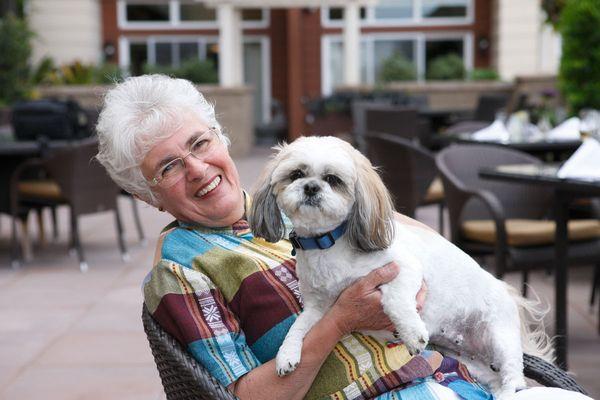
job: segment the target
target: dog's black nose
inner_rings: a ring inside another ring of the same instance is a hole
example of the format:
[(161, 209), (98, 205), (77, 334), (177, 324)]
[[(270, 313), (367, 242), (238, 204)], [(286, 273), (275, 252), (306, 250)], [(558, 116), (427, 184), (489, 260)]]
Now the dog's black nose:
[(320, 186), (318, 184), (314, 183), (308, 183), (304, 185), (304, 191), (305, 195), (309, 196), (313, 196), (317, 194), (320, 190)]

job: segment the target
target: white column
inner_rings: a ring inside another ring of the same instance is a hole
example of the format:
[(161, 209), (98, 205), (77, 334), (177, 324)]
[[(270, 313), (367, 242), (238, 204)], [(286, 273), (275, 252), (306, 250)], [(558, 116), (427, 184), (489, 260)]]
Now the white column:
[(359, 15), (360, 11), (359, 4), (354, 1), (349, 1), (344, 8), (344, 28), (343, 32), (344, 42), (343, 46), (344, 50), (344, 85), (356, 85), (360, 84), (360, 17)]
[(497, 69), (502, 78), (508, 80), (521, 75), (530, 75), (538, 73), (539, 38), (541, 9), (538, 0), (497, 0), (497, 6), (495, 20), (496, 56), (495, 60)]
[(218, 6), (219, 40), (219, 81), (221, 86), (229, 87), (242, 85), (242, 74), (241, 33), (239, 13), (231, 3), (223, 3)]

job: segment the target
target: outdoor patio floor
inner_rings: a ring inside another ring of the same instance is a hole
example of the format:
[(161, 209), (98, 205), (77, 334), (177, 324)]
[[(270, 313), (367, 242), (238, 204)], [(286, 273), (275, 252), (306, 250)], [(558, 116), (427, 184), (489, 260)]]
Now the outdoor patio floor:
[[(161, 228), (172, 220), (169, 216), (141, 203), (140, 208), (148, 245), (141, 245), (131, 217), (129, 199), (123, 198), (119, 202), (123, 214), (130, 260), (123, 262), (118, 251), (113, 215), (109, 213), (85, 216), (81, 220), (82, 239), (89, 266), (87, 274), (79, 272), (76, 257), (67, 254), (68, 221), (66, 209), (59, 209), (60, 233), (58, 241), (49, 243), (45, 248), (34, 247), (34, 259), (16, 271), (8, 267), (10, 229), (9, 218), (0, 215), (0, 399), (14, 400), (45, 399), (73, 400), (78, 399), (164, 399), (162, 388), (143, 330), (140, 318), (142, 300), (140, 288), (143, 277), (151, 267), (156, 237)], [(592, 310), (588, 305), (592, 272), (591, 266), (571, 270), (569, 286), (569, 359), (571, 372), (592, 397), (600, 398), (600, 336), (598, 332), (598, 305)], [(271, 150), (256, 147), (250, 156), (236, 160), (243, 184), (249, 189)], [(553, 305), (553, 278), (542, 272), (532, 274), (532, 286), (543, 300)], [(432, 206), (419, 210), (418, 219), (437, 228), (437, 210)], [(507, 280), (516, 285), (520, 284), (520, 275), (512, 273)], [(546, 318), (549, 329), (553, 327), (553, 312)], [(35, 224), (30, 223), (32, 238), (36, 237)]]

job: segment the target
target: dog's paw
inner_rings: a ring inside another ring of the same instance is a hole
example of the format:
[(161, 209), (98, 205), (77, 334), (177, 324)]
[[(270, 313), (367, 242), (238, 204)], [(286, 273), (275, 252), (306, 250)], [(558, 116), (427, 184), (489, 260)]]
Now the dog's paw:
[(284, 345), (280, 349), (276, 357), (276, 369), (278, 376), (282, 377), (291, 373), (296, 369), (300, 362), (301, 356), (301, 346)]
[(419, 324), (415, 327), (409, 327), (399, 334), (402, 339), (407, 349), (412, 356), (417, 355), (421, 353), (425, 348), (429, 341), (429, 334), (425, 328), (424, 324)]

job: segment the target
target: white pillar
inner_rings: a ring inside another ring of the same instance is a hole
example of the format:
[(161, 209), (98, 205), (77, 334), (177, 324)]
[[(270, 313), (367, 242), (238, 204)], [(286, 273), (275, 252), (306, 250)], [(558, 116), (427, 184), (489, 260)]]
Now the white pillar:
[(360, 17), (359, 15), (360, 11), (359, 4), (354, 1), (349, 1), (344, 8), (344, 28), (343, 32), (344, 42), (343, 46), (344, 50), (344, 85), (356, 85), (360, 84)]
[(242, 85), (242, 64), (241, 29), (239, 12), (231, 3), (223, 3), (218, 6), (219, 40), (219, 81), (221, 86), (229, 87)]
[(497, 0), (495, 31), (496, 45), (496, 55), (495, 59), (498, 72), (503, 79), (509, 80), (521, 75), (532, 75), (538, 73), (538, 66), (540, 19), (541, 8), (538, 0)]

